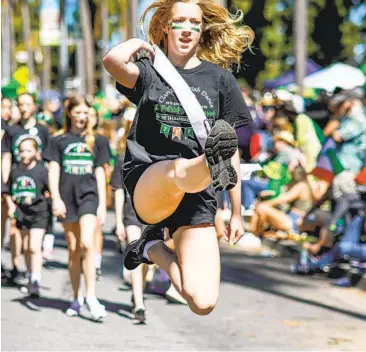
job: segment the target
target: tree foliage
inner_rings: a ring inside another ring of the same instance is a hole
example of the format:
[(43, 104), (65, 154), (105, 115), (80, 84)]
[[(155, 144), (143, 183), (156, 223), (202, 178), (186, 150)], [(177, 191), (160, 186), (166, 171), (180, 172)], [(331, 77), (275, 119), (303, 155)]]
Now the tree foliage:
[[(294, 67), (294, 40), (293, 35), (294, 15), (294, 0), (232, 0), (230, 4), (233, 12), (237, 8), (244, 12), (244, 23), (252, 27), (256, 35), (254, 47), (255, 56), (248, 52), (243, 54), (244, 67), (240, 74), (245, 77), (250, 85), (256, 85), (260, 87), (263, 81), (272, 79)], [(350, 20), (350, 11), (361, 5), (355, 0), (308, 0), (308, 30), (307, 51), (309, 56), (316, 62), (324, 66), (328, 65), (335, 61), (344, 60), (354, 55), (354, 47), (364, 40), (365, 26), (365, 20), (358, 25)]]

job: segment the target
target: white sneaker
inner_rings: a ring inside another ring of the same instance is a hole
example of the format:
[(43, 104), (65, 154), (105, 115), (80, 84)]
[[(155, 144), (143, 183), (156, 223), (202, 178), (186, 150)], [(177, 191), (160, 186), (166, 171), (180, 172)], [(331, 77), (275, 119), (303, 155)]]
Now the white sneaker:
[(169, 301), (173, 303), (177, 303), (186, 305), (188, 304), (186, 300), (180, 295), (172, 284), (171, 285), (167, 291), (166, 290), (165, 296), (168, 300)]
[(92, 317), (95, 321), (99, 321), (106, 317), (107, 314), (104, 305), (100, 304), (97, 298), (86, 299), (86, 305)]

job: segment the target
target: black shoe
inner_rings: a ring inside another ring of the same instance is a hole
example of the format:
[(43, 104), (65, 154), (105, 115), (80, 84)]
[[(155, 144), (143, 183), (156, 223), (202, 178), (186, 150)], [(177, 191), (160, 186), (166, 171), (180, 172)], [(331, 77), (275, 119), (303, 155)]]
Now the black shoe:
[(96, 279), (97, 281), (101, 281), (102, 279), (102, 273), (101, 268), (97, 268), (96, 271)]
[(140, 239), (131, 242), (126, 248), (123, 254), (122, 260), (125, 268), (129, 270), (133, 270), (143, 263), (148, 264), (153, 264), (152, 262), (143, 257), (144, 246), (148, 242), (152, 240), (164, 240), (164, 230), (153, 225), (147, 225), (143, 230)]
[(228, 123), (223, 120), (218, 120), (210, 132), (205, 147), (205, 154), (211, 174), (212, 182), (215, 191), (231, 190), (236, 185), (238, 176), (234, 168), (231, 164), (231, 158), (235, 153), (238, 147), (238, 140), (236, 132)]
[(146, 319), (145, 310), (146, 309), (139, 309), (134, 312), (134, 315), (133, 320), (132, 318), (134, 324), (145, 324)]
[(1, 279), (9, 279), (10, 275), (10, 273), (2, 264), (1, 266)]

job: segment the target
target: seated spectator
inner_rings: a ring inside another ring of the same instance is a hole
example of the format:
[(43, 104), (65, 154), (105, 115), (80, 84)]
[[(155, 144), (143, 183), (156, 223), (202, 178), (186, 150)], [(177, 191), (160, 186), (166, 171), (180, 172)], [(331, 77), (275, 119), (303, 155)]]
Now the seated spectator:
[(363, 160), (366, 153), (366, 113), (361, 101), (363, 93), (356, 90), (352, 90), (336, 94), (332, 99), (332, 104), (337, 105), (336, 114), (339, 118), (339, 125), (335, 131), (332, 134), (333, 139), (338, 143), (337, 156), (346, 171), (350, 172), (354, 175), (360, 171), (363, 165)]
[[(293, 136), (290, 132), (286, 131), (281, 131), (273, 136), (274, 144), (274, 150), (275, 154), (272, 159), (275, 162), (280, 165), (296, 165), (298, 161), (301, 156), (299, 152), (295, 147), (295, 141)], [(269, 190), (270, 182), (270, 177), (266, 177), (261, 179), (242, 180), (242, 204), (245, 209), (251, 209), (253, 206), (255, 200), (259, 195), (262, 191)]]
[(291, 270), (293, 273), (304, 274), (310, 273), (322, 269), (326, 266), (328, 266), (341, 259), (350, 259), (348, 258), (356, 259), (362, 262), (366, 261), (366, 243), (360, 244), (360, 239), (363, 225), (366, 217), (358, 214), (357, 213), (347, 225), (343, 236), (340, 242), (336, 243), (332, 249), (326, 253), (322, 255), (317, 259), (310, 260), (306, 263), (295, 264), (291, 266)]
[[(311, 186), (309, 184), (305, 170), (300, 166), (296, 166), (292, 173), (293, 180), (290, 185), (289, 190), (274, 199), (258, 203), (252, 218), (252, 230), (255, 235), (261, 235), (265, 229), (266, 225), (273, 228), (287, 232), (298, 232), (298, 221), (303, 218), (312, 205), (313, 201)], [(289, 211), (286, 213), (278, 208), (279, 206), (283, 206), (290, 203)]]

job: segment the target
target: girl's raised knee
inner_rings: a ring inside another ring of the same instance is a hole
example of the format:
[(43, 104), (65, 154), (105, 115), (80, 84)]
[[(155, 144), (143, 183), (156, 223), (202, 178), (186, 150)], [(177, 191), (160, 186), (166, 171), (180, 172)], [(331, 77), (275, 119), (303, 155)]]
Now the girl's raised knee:
[(212, 312), (216, 305), (217, 301), (217, 299), (210, 299), (209, 297), (205, 297), (199, 298), (201, 297), (197, 296), (192, 299), (194, 300), (187, 301), (192, 312), (193, 312), (198, 315), (207, 315)]
[(207, 291), (203, 290), (192, 290), (183, 287), (182, 290), (183, 297), (185, 298), (192, 312), (198, 315), (208, 315), (215, 307), (217, 303), (218, 295), (211, 294), (207, 294)]

